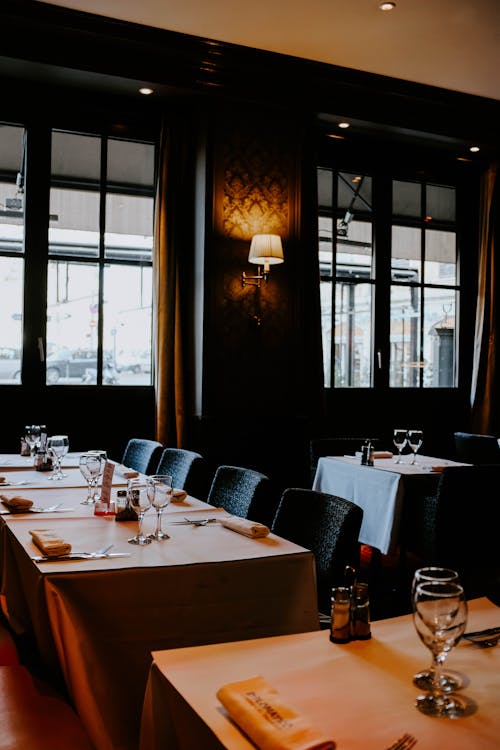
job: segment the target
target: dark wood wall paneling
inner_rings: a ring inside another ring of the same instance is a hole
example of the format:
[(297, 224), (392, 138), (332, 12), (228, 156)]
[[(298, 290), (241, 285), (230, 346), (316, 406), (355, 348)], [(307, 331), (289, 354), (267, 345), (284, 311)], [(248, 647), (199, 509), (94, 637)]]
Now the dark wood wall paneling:
[[(467, 371), (461, 391), (430, 394), (387, 393), (387, 399), (375, 399), (371, 393), (323, 393), (318, 378), (313, 329), (318, 307), (309, 292), (314, 283), (315, 223), (315, 167), (320, 136), (312, 124), (317, 118), (335, 121), (337, 114), (363, 121), (363, 134), (355, 147), (378, 148), (381, 141), (424, 141), (450, 148), (456, 143), (479, 142), (486, 161), (499, 153), (500, 102), (317, 63), (117, 21), (40, 3), (5, 0), (2, 6), (0, 75), (4, 77), (4, 114), (14, 110), (36, 120), (47, 106), (69, 122), (87, 115), (89, 122), (100, 121), (103, 127), (157, 131), (162, 110), (178, 106), (204, 111), (209, 128), (209, 189), (214, 209), (206, 224), (203, 413), (194, 415), (193, 446), (205, 452), (213, 464), (230, 463), (253, 466), (273, 476), (280, 487), (308, 482), (308, 439), (313, 434), (371, 434), (389, 438), (389, 428), (395, 421), (422, 426), (435, 440), (426, 444), (430, 452), (446, 454), (451, 430), (464, 428), (468, 413)], [(130, 391), (53, 387), (38, 393), (11, 388), (2, 400), (15, 433), (28, 421), (46, 421), (52, 431), (67, 429), (62, 414), (77, 414), (78, 449), (95, 442), (119, 455), (126, 435), (152, 436), (154, 428), (154, 392), (149, 388)], [(253, 270), (247, 261), (250, 236), (257, 228), (283, 231), (285, 264), (272, 268), (269, 283), (259, 290), (241, 287), (241, 272)], [(158, 96), (138, 101), (136, 87), (144, 81), (156, 85)], [(469, 263), (475, 268), (475, 242), (471, 228)], [(252, 191), (258, 196), (249, 211), (245, 200)], [(257, 302), (262, 316), (261, 326), (254, 320)], [(12, 440), (4, 437), (3, 449), (12, 448)]]

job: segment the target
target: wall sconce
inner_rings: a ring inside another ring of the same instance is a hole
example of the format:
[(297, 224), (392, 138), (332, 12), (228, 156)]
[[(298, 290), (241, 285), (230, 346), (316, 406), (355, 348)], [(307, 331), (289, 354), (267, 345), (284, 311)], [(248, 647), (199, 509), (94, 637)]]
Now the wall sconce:
[(273, 234), (255, 234), (252, 239), (248, 258), (248, 262), (263, 266), (262, 273), (258, 270), (257, 275), (252, 276), (242, 273), (242, 286), (249, 285), (260, 287), (262, 279), (267, 280), (270, 270), (270, 265), (284, 262), (283, 250), (280, 236)]

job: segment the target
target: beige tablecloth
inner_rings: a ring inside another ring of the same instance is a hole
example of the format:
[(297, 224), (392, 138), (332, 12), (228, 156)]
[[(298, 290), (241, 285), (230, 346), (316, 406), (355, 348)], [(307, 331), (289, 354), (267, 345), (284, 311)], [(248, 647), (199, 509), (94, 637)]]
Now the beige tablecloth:
[[(172, 538), (141, 547), (126, 542), (137, 530), (137, 523), (92, 517), (3, 516), (1, 525), (3, 558), (1, 599), (3, 611), (17, 631), (33, 630), (46, 668), (61, 671), (74, 704), (98, 750), (134, 750), (137, 746), (142, 702), (153, 650), (318, 629), (313, 553), (273, 535), (253, 540), (215, 523), (200, 527), (168, 523), (188, 513), (191, 518), (213, 516), (220, 512), (198, 500), (200, 510), (182, 510), (170, 505), (164, 527)], [(131, 557), (65, 562), (35, 563), (29, 558), (38, 552), (30, 540), (29, 530), (48, 526), (79, 551), (90, 551), (111, 543), (114, 551), (127, 551)], [(155, 519), (151, 515), (144, 530), (152, 529)]]
[[(463, 674), (470, 681), (462, 692), (478, 709), (472, 715), (456, 720), (438, 719), (423, 715), (414, 705), (419, 692), (412, 682), (412, 675), (430, 664), (430, 654), (416, 635), (411, 615), (373, 623), (371, 641), (331, 644), (328, 631), (193, 648), (155, 652), (147, 689), (142, 724), (140, 750), (250, 750), (254, 747), (230, 720), (216, 697), (217, 690), (224, 684), (260, 675), (279, 692), (283, 700), (308, 717), (311, 724), (336, 741), (338, 750), (382, 750), (407, 731), (418, 737), (417, 750), (451, 748), (455, 750), (498, 750), (500, 734), (500, 647), (481, 649), (463, 640), (448, 657), (447, 667)], [(468, 631), (500, 625), (500, 609), (483, 598), (469, 603)]]

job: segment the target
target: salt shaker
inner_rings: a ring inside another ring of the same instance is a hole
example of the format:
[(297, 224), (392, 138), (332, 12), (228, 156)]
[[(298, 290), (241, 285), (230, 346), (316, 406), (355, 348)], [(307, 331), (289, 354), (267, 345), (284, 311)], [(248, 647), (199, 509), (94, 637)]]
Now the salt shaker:
[(335, 643), (347, 643), (350, 639), (350, 620), (351, 598), (351, 592), (349, 587), (340, 587), (332, 587), (331, 613), (330, 640)]

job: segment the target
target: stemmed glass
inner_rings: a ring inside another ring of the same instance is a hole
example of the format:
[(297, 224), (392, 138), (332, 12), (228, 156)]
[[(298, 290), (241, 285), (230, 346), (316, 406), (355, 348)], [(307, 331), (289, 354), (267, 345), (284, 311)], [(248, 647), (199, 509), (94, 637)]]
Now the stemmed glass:
[[(433, 566), (428, 566), (417, 569), (414, 574), (412, 585), (412, 605), (414, 605), (414, 599), (417, 586), (421, 583), (437, 581), (451, 583), (460, 583), (458, 573), (454, 570), (448, 568)], [(459, 675), (441, 670), (440, 677), (441, 690), (445, 692), (450, 692), (459, 689), (463, 687), (463, 681)], [(418, 672), (413, 679), (413, 683), (422, 690), (431, 690), (435, 676), (434, 668), (432, 664), (429, 669)]]
[(128, 542), (132, 544), (145, 545), (151, 543), (151, 538), (143, 534), (142, 528), (144, 515), (151, 505), (151, 500), (152, 494), (151, 489), (151, 485), (146, 479), (140, 478), (133, 478), (128, 481), (127, 492), (127, 497), (131, 506), (136, 512), (138, 516), (138, 532), (136, 536), (129, 539)]
[(39, 425), (27, 425), (25, 428), (25, 439), (30, 449), (30, 453), (33, 460), (36, 446), (40, 439), (41, 433), (41, 429)]
[(156, 529), (149, 537), (157, 541), (161, 541), (170, 538), (168, 534), (162, 530), (162, 516), (163, 512), (168, 505), (171, 499), (172, 489), (173, 477), (169, 475), (150, 475), (147, 479), (150, 489), (150, 498), (152, 507), (156, 510), (157, 518)]
[(69, 450), (69, 439), (67, 435), (56, 435), (48, 438), (47, 447), (48, 452), (56, 463), (52, 475), (47, 478), (53, 480), (60, 480), (68, 476), (61, 471), (62, 460)]
[(407, 431), (407, 437), (408, 443), (413, 453), (411, 464), (415, 464), (416, 459), (416, 455), (423, 442), (423, 430), (412, 429)]
[(399, 429), (395, 428), (393, 432), (393, 442), (398, 451), (398, 456), (395, 461), (396, 464), (402, 463), (401, 456), (402, 456), (401, 452), (405, 446), (407, 442), (407, 429)]
[(468, 704), (456, 694), (444, 692), (441, 685), (441, 674), (442, 666), (448, 654), (459, 641), (465, 630), (467, 618), (467, 605), (463, 588), (458, 582), (428, 581), (417, 584), (413, 597), (414, 615), (414, 624), (419, 637), (432, 653), (434, 676), (430, 692), (420, 695), (417, 699), (417, 708), (424, 713), (434, 716), (456, 718), (465, 715)]
[(88, 485), (87, 499), (81, 501), (81, 504), (94, 504), (97, 500), (97, 489), (99, 478), (103, 469), (103, 463), (101, 457), (95, 453), (82, 453), (79, 460), (79, 468)]

